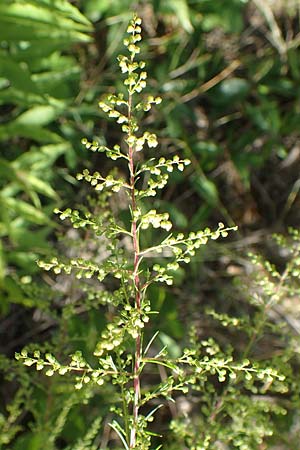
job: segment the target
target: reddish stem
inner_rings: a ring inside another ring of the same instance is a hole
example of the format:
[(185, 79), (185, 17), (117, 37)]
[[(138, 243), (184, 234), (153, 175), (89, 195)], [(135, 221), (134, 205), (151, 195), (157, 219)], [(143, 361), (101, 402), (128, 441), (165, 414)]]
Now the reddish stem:
[[(135, 295), (135, 309), (140, 312), (141, 306), (141, 297), (140, 280), (138, 270), (140, 260), (139, 251), (139, 240), (137, 228), (137, 222), (134, 216), (136, 209), (135, 178), (134, 155), (134, 150), (133, 146), (129, 146), (128, 154), (129, 158), (130, 183), (131, 193), (131, 205), (133, 218), (132, 221), (131, 228), (134, 256), (133, 280)], [(140, 330), (135, 341), (135, 355), (134, 360), (133, 383), (134, 390), (133, 409), (133, 424), (130, 437), (130, 448), (132, 449), (136, 447), (136, 435), (138, 420), (140, 393), (140, 371), (141, 349), (141, 333)], [(130, 94), (129, 98), (128, 117), (130, 127), (132, 98)]]

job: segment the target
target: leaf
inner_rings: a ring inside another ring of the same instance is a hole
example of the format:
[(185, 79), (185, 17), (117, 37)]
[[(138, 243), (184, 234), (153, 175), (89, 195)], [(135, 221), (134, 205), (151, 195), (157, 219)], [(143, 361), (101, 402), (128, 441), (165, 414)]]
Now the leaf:
[(228, 5), (226, 3), (228, 2), (212, 2), (208, 1), (209, 4), (208, 9), (203, 16), (202, 20), (201, 25), (204, 31), (210, 31), (215, 29), (222, 28), (229, 33), (240, 33), (242, 30), (244, 25), (243, 18), (243, 11), (246, 6), (247, 1), (230, 1)]
[(21, 289), (15, 280), (8, 276), (5, 280), (5, 290), (6, 290), (9, 297), (10, 302), (18, 303), (22, 304), (24, 299), (24, 297)]
[(215, 184), (211, 181), (205, 177), (201, 177), (197, 176), (192, 179), (192, 184), (196, 192), (198, 192), (203, 199), (210, 205), (215, 206), (217, 206), (219, 202), (219, 197), (217, 188)]
[(172, 0), (167, 2), (170, 9), (174, 12), (179, 22), (182, 26), (188, 33), (192, 33), (194, 29), (192, 24), (190, 18), (189, 8), (186, 0)]
[[(18, 170), (14, 168), (14, 163), (10, 163), (4, 159), (0, 159), (0, 175), (3, 177), (20, 184), (21, 188), (23, 188), (30, 196), (32, 191), (37, 192), (46, 196), (50, 198), (57, 199), (58, 197), (56, 193), (49, 184), (30, 173), (25, 171)], [(39, 204), (39, 200), (37, 203)]]
[[(13, 57), (15, 61), (26, 61), (31, 68), (35, 64), (42, 66), (45, 60), (48, 59), (48, 65), (52, 67), (52, 61), (53, 55), (57, 51), (62, 50), (66, 47), (66, 43), (60, 39), (52, 39), (46, 38), (41, 38), (37, 41), (32, 41), (28, 42), (26, 46), (16, 46)], [(59, 60), (61, 56), (58, 52), (57, 55)]]
[(16, 173), (12, 163), (9, 162), (2, 158), (0, 158), (0, 175), (2, 179), (14, 180), (16, 177)]
[(56, 29), (49, 25), (43, 25), (42, 23), (37, 26), (33, 26), (30, 22), (26, 24), (14, 24), (12, 19), (11, 23), (5, 23), (1, 22), (0, 33), (0, 39), (12, 42), (19, 42), (23, 40), (30, 42), (33, 41), (38, 42), (42, 39), (46, 40), (51, 34), (51, 40), (55, 41), (59, 41), (65, 47), (69, 47), (71, 43), (78, 42), (88, 42), (92, 39), (87, 35), (78, 31), (70, 30), (64, 30)]
[(23, 252), (25, 251), (16, 251), (10, 252), (10, 253), (7, 258), (7, 260), (8, 264), (12, 264), (13, 266), (17, 266), (19, 270), (19, 274), (20, 274), (20, 270), (26, 273), (26, 275), (37, 273), (39, 269), (36, 263), (36, 262), (38, 258), (38, 254), (33, 252), (29, 250), (30, 251)]
[[(84, 25), (85, 25), (87, 30), (91, 30), (92, 26), (89, 20), (73, 5), (67, 0), (54, 0), (52, 3), (53, 6), (55, 6), (56, 10), (62, 12), (64, 16), (67, 16), (75, 21)], [(38, 1), (34, 1), (31, 3), (37, 4), (35, 5), (40, 6), (41, 2), (40, 0)]]
[(9, 138), (18, 136), (32, 139), (38, 142), (47, 143), (58, 143), (63, 139), (59, 135), (53, 132), (38, 126), (30, 126), (19, 124), (15, 120), (6, 125), (0, 126), (0, 139), (5, 140), (9, 139)]
[(181, 354), (181, 349), (177, 342), (171, 337), (163, 332), (160, 332), (158, 336), (162, 343), (167, 349), (167, 351), (171, 358), (178, 358)]
[[(38, 88), (32, 79), (31, 74), (28, 68), (20, 63), (14, 61), (10, 58), (2, 51), (0, 53), (0, 76), (7, 78), (13, 86), (25, 92), (39, 94)], [(0, 32), (0, 39), (1, 37), (1, 30)]]
[[(34, 104), (47, 104), (52, 103), (52, 99), (36, 92), (31, 92), (26, 89), (22, 90), (22, 86), (18, 87), (12, 86), (0, 92), (0, 104), (13, 104), (30, 107)], [(36, 91), (37, 86), (33, 87)]]
[(63, 68), (59, 67), (56, 68), (54, 63), (51, 67), (51, 71), (44, 72), (33, 76), (33, 78), (41, 92), (47, 92), (50, 96), (55, 97), (60, 99), (64, 99), (73, 98), (75, 94), (75, 90), (79, 84), (80, 78), (81, 68), (72, 61), (68, 63), (68, 67)]
[(8, 79), (6, 78), (0, 78), (0, 91), (9, 87), (10, 83)]
[(279, 110), (277, 102), (273, 101), (266, 99), (268, 100), (263, 100), (259, 106), (253, 106), (249, 104), (246, 105), (246, 112), (248, 116), (259, 129), (265, 132), (267, 131), (274, 135), (279, 132), (281, 125), (281, 119)]
[(122, 427), (119, 424), (115, 419), (113, 422), (109, 424), (112, 429), (116, 432), (122, 442), (124, 446), (125, 450), (129, 450), (129, 448), (127, 444), (125, 439), (126, 435), (126, 433)]
[[(47, 236), (48, 236), (50, 231), (50, 227), (44, 226), (37, 230), (30, 230), (30, 223), (27, 227), (24, 223), (24, 220), (20, 220), (19, 217), (11, 222), (11, 226), (9, 232), (10, 237), (16, 245), (17, 250), (14, 254), (22, 255), (22, 251), (27, 256), (29, 253), (33, 254), (33, 252), (41, 254), (48, 248)], [(11, 256), (12, 252), (10, 252), (9, 259)], [(37, 258), (35, 256), (34, 260), (35, 262)], [(38, 266), (34, 263), (36, 268)], [(32, 260), (32, 257), (29, 258)]]
[(106, 11), (108, 11), (111, 6), (111, 0), (86, 0), (83, 5), (85, 14), (94, 22), (98, 21), (103, 15)]
[(247, 95), (250, 90), (250, 84), (246, 79), (236, 77), (232, 77), (232, 78), (225, 80), (219, 84), (218, 89), (219, 94), (223, 97), (224, 101), (232, 102), (234, 100), (243, 100)]
[(159, 366), (163, 366), (168, 368), (176, 372), (177, 370), (178, 372), (178, 366), (174, 362), (166, 360), (153, 358), (146, 358), (142, 361), (145, 363), (151, 364), (155, 364)]
[(37, 127), (38, 126), (46, 125), (51, 122), (59, 116), (61, 112), (60, 110), (52, 106), (46, 105), (40, 106), (35, 106), (20, 115), (15, 119), (14, 124), (26, 126), (30, 127), (33, 126)]
[(57, 199), (58, 197), (56, 193), (50, 185), (42, 180), (31, 174), (22, 172), (22, 174), (18, 173), (18, 179), (22, 181), (26, 187), (27, 187), (33, 190), (50, 198)]
[[(68, 153), (72, 148), (71, 144), (67, 141), (64, 141), (58, 144), (52, 144), (46, 145), (39, 147), (31, 147), (30, 151), (23, 153), (14, 161), (14, 165), (16, 169), (24, 170), (30, 168), (35, 172), (39, 173), (48, 169), (51, 168), (52, 164), (61, 156)], [(49, 171), (49, 176), (51, 176), (51, 171)]]
[[(49, 31), (49, 24), (53, 30), (57, 29), (62, 30), (72, 30), (91, 31), (91, 26), (88, 20), (78, 12), (77, 17), (81, 21), (73, 21), (72, 18), (68, 18), (66, 14), (59, 14), (59, 11), (55, 8), (56, 4), (45, 5), (32, 1), (31, 4), (28, 0), (26, 3), (22, 2), (15, 2), (9, 5), (0, 5), (1, 20), (5, 23), (20, 24), (26, 26), (30, 25), (33, 27), (39, 26), (38, 30), (41, 32), (45, 32)], [(61, 7), (61, 11), (67, 12), (66, 3), (61, 1), (58, 3)], [(75, 16), (76, 8), (70, 6), (69, 11)]]
[(1, 201), (4, 205), (4, 207), (9, 209), (13, 211), (14, 213), (19, 215), (33, 223), (40, 224), (44, 224), (49, 222), (48, 217), (40, 210), (22, 200), (13, 198), (4, 198), (2, 195)]

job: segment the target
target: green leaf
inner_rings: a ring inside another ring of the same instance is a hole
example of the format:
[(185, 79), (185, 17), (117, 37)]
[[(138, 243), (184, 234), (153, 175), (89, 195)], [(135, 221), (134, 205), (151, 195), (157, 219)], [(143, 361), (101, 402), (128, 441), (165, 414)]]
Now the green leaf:
[(26, 434), (18, 439), (16, 444), (14, 445), (13, 450), (39, 450), (41, 449), (48, 438), (48, 436), (46, 436), (40, 432), (38, 434), (37, 431), (34, 435), (31, 433)]
[(47, 143), (57, 143), (63, 140), (58, 134), (38, 126), (29, 126), (21, 124), (20, 125), (17, 121), (13, 121), (6, 125), (0, 126), (0, 139), (5, 140), (14, 137), (18, 136), (32, 139), (38, 142)]
[[(54, 7), (55, 5), (56, 11), (62, 12), (64, 16), (67, 16), (75, 21), (84, 25), (85, 25), (87, 30), (91, 30), (92, 26), (89, 20), (73, 5), (67, 0), (55, 0), (51, 3)], [(41, 2), (42, 1), (33, 1), (32, 3), (37, 4), (35, 5), (40, 6)]]
[(64, 44), (63, 47), (69, 47), (71, 43), (78, 42), (88, 42), (92, 39), (89, 36), (80, 32), (72, 30), (64, 30), (56, 29), (49, 25), (43, 25), (42, 23), (34, 27), (30, 22), (26, 24), (13, 24), (13, 20), (11, 20), (11, 23), (1, 23), (0, 34), (0, 39), (3, 40), (13, 42), (18, 42), (23, 40), (28, 41), (33, 41), (38, 42), (42, 39), (46, 40), (51, 34), (51, 41), (53, 38), (53, 42), (58, 41), (60, 45)]
[(34, 127), (46, 125), (51, 122), (55, 119), (60, 115), (61, 111), (56, 108), (52, 106), (46, 105), (41, 106), (35, 106), (20, 115), (15, 119), (14, 123), (18, 125), (28, 126), (29, 127), (34, 126)]
[[(23, 90), (21, 84), (20, 87), (16, 87), (12, 86), (0, 92), (0, 104), (4, 105), (8, 103), (17, 105), (30, 107), (34, 104), (48, 104), (52, 102), (50, 98), (38, 93), (37, 90), (38, 90), (37, 86), (34, 86), (35, 93), (30, 90), (26, 89), (26, 82)], [(15, 82), (11, 81), (12, 85)]]
[(182, 26), (188, 33), (192, 33), (194, 29), (190, 19), (190, 11), (186, 0), (172, 0), (167, 3), (169, 8), (173, 11), (179, 22)]
[(57, 199), (58, 197), (56, 193), (50, 185), (39, 178), (33, 175), (28, 173), (23, 173), (22, 176), (23, 181), (26, 186), (33, 190), (50, 198)]
[(0, 175), (2, 179), (14, 180), (16, 177), (16, 173), (14, 168), (12, 164), (8, 161), (2, 158), (0, 158)]
[[(41, 2), (27, 1), (26, 3), (22, 2), (15, 2), (9, 5), (0, 5), (0, 11), (2, 23), (14, 24), (26, 26), (31, 25), (34, 29), (35, 27), (41, 32), (45, 32), (50, 31), (49, 25), (53, 30), (57, 29), (62, 30), (72, 30), (91, 31), (91, 27), (89, 21), (80, 14), (78, 10), (76, 15), (76, 8), (70, 5), (69, 12), (65, 1), (64, 3), (63, 1), (53, 3), (49, 5), (42, 5)], [(73, 18), (75, 15), (81, 20), (78, 22), (68, 18), (66, 14), (59, 14), (59, 11), (54, 7), (59, 4), (63, 13), (70, 12), (73, 14)], [(39, 25), (39, 29), (35, 26)]]
[(181, 349), (177, 342), (171, 337), (163, 332), (160, 332), (158, 336), (161, 341), (163, 345), (163, 346), (167, 348), (167, 351), (171, 358), (178, 358), (181, 354)]
[(46, 92), (51, 96), (61, 99), (65, 99), (72, 98), (76, 94), (75, 90), (79, 85), (81, 69), (74, 61), (71, 61), (67, 67), (63, 68), (59, 67), (55, 68), (55, 64), (51, 66), (52, 70), (42, 73), (32, 76), (41, 92)]
[(106, 11), (108, 11), (111, 6), (111, 0), (86, 0), (83, 5), (84, 11), (87, 16), (94, 22), (98, 21), (103, 15)]
[[(17, 88), (24, 92), (31, 93), (39, 94), (38, 88), (32, 79), (31, 74), (27, 66), (23, 64), (15, 62), (5, 53), (2, 50), (0, 53), (0, 76), (1, 76), (9, 80), (12, 85)], [(0, 32), (0, 40), (1, 38), (1, 31)], [(0, 28), (1, 30), (2, 24)]]
[[(46, 170), (51, 168), (52, 164), (61, 156), (68, 153), (72, 149), (72, 145), (68, 141), (64, 141), (58, 144), (52, 144), (46, 145), (39, 147), (31, 147), (30, 151), (21, 154), (14, 162), (14, 167), (17, 169), (30, 169), (38, 174)], [(49, 171), (49, 175), (51, 175), (51, 171)]]
[(216, 186), (213, 182), (206, 178), (197, 176), (192, 179), (192, 184), (196, 192), (198, 192), (203, 199), (210, 205), (215, 206), (217, 206), (219, 202), (219, 198), (218, 191)]
[(11, 163), (3, 159), (0, 159), (0, 175), (4, 178), (14, 181), (20, 184), (22, 188), (27, 191), (32, 190), (39, 193), (44, 195), (50, 198), (57, 199), (57, 195), (50, 185), (44, 181), (30, 173), (26, 171), (19, 170), (14, 167), (14, 163)]
[(8, 79), (6, 78), (0, 78), (0, 91), (9, 87), (10, 83)]
[(4, 198), (2, 195), (1, 202), (5, 207), (29, 221), (38, 224), (44, 224), (49, 222), (47, 215), (40, 210), (22, 200), (13, 198)]
[(218, 89), (218, 94), (222, 97), (217, 100), (221, 101), (222, 100), (228, 102), (237, 101), (237, 100), (241, 101), (246, 97), (250, 90), (250, 83), (246, 79), (236, 77), (232, 77), (232, 78), (225, 80), (219, 84)]
[(47, 238), (48, 233), (49, 235), (50, 227), (44, 226), (37, 230), (32, 231), (22, 222), (18, 218), (11, 223), (10, 232), (10, 237), (15, 244), (18, 251), (28, 254), (28, 252), (45, 253), (48, 247)]

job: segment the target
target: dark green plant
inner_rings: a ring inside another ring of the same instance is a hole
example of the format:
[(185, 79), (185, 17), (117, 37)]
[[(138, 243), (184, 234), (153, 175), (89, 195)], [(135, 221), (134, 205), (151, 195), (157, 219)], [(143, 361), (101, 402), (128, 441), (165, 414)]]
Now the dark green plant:
[[(46, 262), (39, 262), (40, 266), (57, 274), (74, 274), (77, 279), (95, 280), (95, 286), (87, 284), (81, 305), (87, 305), (89, 301), (105, 305), (109, 312), (106, 323), (102, 322), (93, 354), (76, 347), (69, 359), (52, 352), (27, 348), (16, 354), (18, 359), (51, 377), (62, 376), (73, 379), (75, 391), (89, 392), (90, 399), (99, 390), (107, 393), (114, 385), (110, 425), (119, 438), (119, 445), (126, 449), (146, 449), (163, 447), (157, 441), (158, 436), (149, 426), (163, 402), (179, 395), (195, 392), (200, 394), (201, 413), (194, 422), (176, 420), (171, 424), (179, 447), (193, 450), (218, 448), (218, 442), (228, 442), (241, 449), (255, 448), (268, 433), (267, 426), (241, 435), (242, 425), (237, 428), (236, 435), (225, 428), (226, 417), (238, 419), (251, 403), (248, 396), (240, 404), (240, 410), (235, 410), (232, 402), (227, 402), (225, 413), (220, 405), (224, 396), (234, 398), (242, 391), (268, 393), (271, 385), (277, 393), (285, 391), (284, 376), (269, 361), (265, 364), (251, 363), (248, 353), (236, 357), (232, 349), (220, 345), (212, 338), (199, 340), (195, 329), (191, 327), (185, 348), (179, 356), (173, 356), (170, 348), (157, 345), (158, 332), (151, 331), (156, 313), (148, 297), (149, 289), (157, 283), (165, 283), (167, 288), (172, 285), (174, 276), (182, 263), (188, 263), (197, 250), (211, 240), (227, 236), (230, 229), (220, 223), (216, 230), (193, 231), (187, 234), (172, 232), (172, 223), (168, 214), (149, 207), (149, 203), (168, 182), (169, 174), (175, 169), (182, 171), (190, 162), (176, 155), (169, 159), (164, 157), (145, 159), (146, 147), (156, 148), (158, 137), (151, 131), (139, 131), (141, 113), (149, 111), (153, 105), (161, 102), (160, 97), (140, 95), (146, 86), (147, 75), (144, 62), (135, 58), (140, 51), (141, 20), (135, 15), (128, 27), (129, 37), (123, 41), (129, 53), (118, 57), (121, 72), (126, 76), (122, 92), (106, 96), (99, 104), (100, 108), (119, 124), (124, 135), (121, 145), (115, 145), (111, 148), (83, 139), (83, 144), (92, 151), (104, 153), (110, 160), (119, 162), (120, 172), (114, 171), (106, 176), (97, 171), (93, 173), (86, 169), (77, 178), (86, 181), (101, 195), (96, 211), (70, 209), (56, 211), (62, 220), (69, 219), (75, 229), (85, 231), (85, 236), (95, 235), (101, 253), (94, 258), (77, 256), (66, 260), (56, 257)], [(100, 416), (88, 436), (77, 447), (94, 448), (92, 442), (101, 420)], [(112, 193), (122, 200), (125, 211), (113, 212), (113, 204), (109, 201)], [(255, 410), (258, 417), (265, 418), (268, 411), (261, 402)], [(221, 320), (236, 327), (240, 321), (224, 315)], [(155, 367), (164, 371), (165, 375), (157, 384)], [(147, 233), (152, 227), (154, 231), (150, 245), (145, 245)], [(222, 417), (215, 429), (214, 421), (220, 412)], [(223, 384), (227, 385), (219, 398), (218, 390)], [(245, 332), (255, 333), (249, 325)], [(63, 429), (64, 419), (57, 429)], [(272, 411), (281, 412), (275, 405)], [(173, 448), (167, 442), (164, 448)], [(128, 174), (121, 174), (125, 167)]]
[[(1, 314), (9, 312), (11, 303), (18, 303), (28, 307), (37, 305), (36, 298), (25, 294), (23, 287), (32, 283), (38, 271), (36, 260), (38, 256), (49, 253), (49, 236), (56, 224), (50, 219), (50, 213), (59, 200), (61, 189), (68, 184), (64, 180), (73, 181), (71, 174), (67, 174), (64, 165), (70, 170), (75, 168), (78, 158), (71, 140), (80, 133), (75, 130), (80, 126), (80, 106), (73, 104), (80, 88), (81, 68), (74, 54), (74, 46), (86, 44), (92, 40), (88, 34), (92, 29), (91, 24), (77, 8), (66, 0), (62, 0), (58, 2), (9, 0), (0, 2), (0, 107), (1, 111), (0, 138), (0, 269)], [(53, 188), (55, 181), (57, 187), (55, 192)]]
[(218, 389), (209, 379), (205, 380), (200, 389), (190, 393), (190, 401), (197, 404), (197, 409), (193, 409), (194, 414), (184, 414), (173, 421), (171, 426), (177, 436), (181, 436), (181, 444), (192, 450), (205, 448), (214, 449), (224, 448), (245, 450), (265, 448), (274, 449), (279, 446), (283, 449), (299, 448), (298, 434), (299, 420), (298, 412), (299, 406), (299, 389), (295, 379), (299, 364), (299, 309), (298, 311), (300, 251), (299, 230), (290, 230), (288, 236), (274, 235), (272, 245), (274, 253), (280, 255), (277, 265), (271, 263), (258, 254), (248, 256), (252, 264), (249, 274), (236, 281), (237, 292), (232, 286), (233, 297), (240, 300), (237, 310), (244, 311), (245, 307), (250, 308), (248, 315), (233, 316), (225, 313), (219, 313), (209, 308), (205, 312), (224, 329), (220, 331), (224, 336), (229, 334), (234, 345), (233, 352), (238, 353), (255, 367), (272, 367), (282, 376), (276, 379), (270, 371), (268, 379), (260, 385), (249, 375), (244, 381), (239, 374), (233, 374), (230, 380)]

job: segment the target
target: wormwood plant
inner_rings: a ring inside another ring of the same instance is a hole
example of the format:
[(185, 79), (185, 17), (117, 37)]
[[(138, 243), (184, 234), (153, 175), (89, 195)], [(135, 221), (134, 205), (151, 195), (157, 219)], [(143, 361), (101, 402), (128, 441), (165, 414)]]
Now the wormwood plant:
[[(169, 448), (176, 450), (179, 443), (193, 449), (236, 449), (246, 450), (273, 449), (299, 449), (299, 387), (296, 380), (299, 366), (299, 315), (300, 231), (290, 229), (288, 236), (274, 235), (273, 240), (277, 245), (277, 253), (283, 255), (281, 263), (278, 268), (258, 254), (249, 254), (248, 263), (251, 263), (251, 272), (241, 279), (236, 279), (237, 291), (233, 290), (234, 295), (247, 305), (251, 314), (244, 314), (245, 305), (241, 306), (242, 316), (233, 316), (207, 308), (206, 313), (222, 328), (221, 333), (225, 337), (230, 332), (235, 354), (239, 353), (241, 359), (251, 365), (252, 369), (243, 377), (241, 372), (231, 372), (227, 380), (219, 378), (222, 383), (217, 390), (212, 378), (203, 377), (197, 387), (194, 384), (194, 402), (197, 395), (202, 414), (197, 413), (191, 417), (181, 416), (172, 421), (171, 426), (177, 437), (176, 445)], [(209, 349), (215, 355), (227, 353), (216, 344)]]
[[(172, 223), (168, 213), (160, 212), (148, 206), (152, 199), (167, 185), (170, 173), (174, 170), (182, 171), (191, 162), (176, 155), (169, 159), (165, 157), (145, 159), (146, 146), (153, 150), (158, 144), (156, 135), (150, 131), (141, 132), (139, 121), (142, 114), (161, 102), (161, 98), (142, 94), (147, 84), (145, 62), (136, 60), (140, 51), (139, 42), (141, 38), (141, 19), (134, 15), (127, 29), (128, 35), (124, 42), (128, 54), (118, 56), (120, 69), (124, 77), (124, 92), (107, 95), (99, 104), (100, 108), (120, 126), (123, 137), (121, 144), (110, 147), (83, 139), (83, 144), (92, 151), (104, 153), (106, 157), (128, 168), (124, 178), (115, 171), (106, 176), (97, 171), (93, 173), (86, 169), (76, 177), (87, 182), (100, 194), (101, 213), (94, 213), (84, 208), (80, 211), (69, 208), (63, 211), (56, 210), (61, 220), (69, 219), (74, 228), (83, 229), (95, 235), (100, 248), (106, 247), (101, 258), (90, 259), (78, 256), (67, 261), (56, 257), (47, 262), (39, 262), (40, 266), (57, 274), (75, 274), (78, 279), (96, 279), (99, 287), (93, 295), (101, 305), (107, 305), (110, 319), (99, 332), (99, 336), (93, 355), (86, 355), (79, 349), (72, 354), (69, 360), (38, 350), (25, 349), (15, 356), (29, 366), (34, 366), (39, 371), (44, 370), (47, 376), (73, 376), (75, 389), (80, 391), (90, 385), (103, 390), (105, 385), (114, 384), (119, 393), (119, 402), (112, 407), (112, 419), (110, 425), (118, 437), (123, 448), (145, 450), (155, 445), (156, 450), (162, 447), (160, 443), (150, 444), (155, 433), (148, 427), (159, 408), (178, 391), (185, 393), (192, 387), (198, 390), (205, 387), (205, 382), (215, 376), (218, 383), (223, 383), (238, 376), (250, 380), (258, 374), (260, 382), (265, 383), (281, 375), (269, 368), (252, 367), (247, 357), (235, 363), (230, 352), (225, 352), (211, 339), (199, 342), (195, 330), (190, 331), (190, 343), (178, 358), (171, 358), (167, 348), (159, 348), (156, 338), (158, 333), (150, 334), (151, 324), (159, 312), (154, 310), (148, 297), (149, 287), (156, 283), (165, 283), (168, 290), (173, 282), (173, 275), (182, 263), (188, 263), (197, 250), (211, 239), (226, 237), (232, 228), (226, 228), (221, 222), (215, 231), (207, 229), (187, 234), (172, 232)], [(111, 208), (110, 197), (126, 193), (129, 220), (123, 219)], [(211, 441), (205, 437), (205, 424), (201, 431), (201, 443), (190, 443), (190, 449), (210, 448)], [(149, 377), (150, 372), (158, 366), (163, 367), (166, 374), (162, 381), (155, 383), (157, 377)], [(152, 245), (146, 245), (146, 232), (151, 226), (155, 231)], [(89, 297), (89, 286), (85, 295)], [(177, 430), (180, 437), (183, 431)]]

